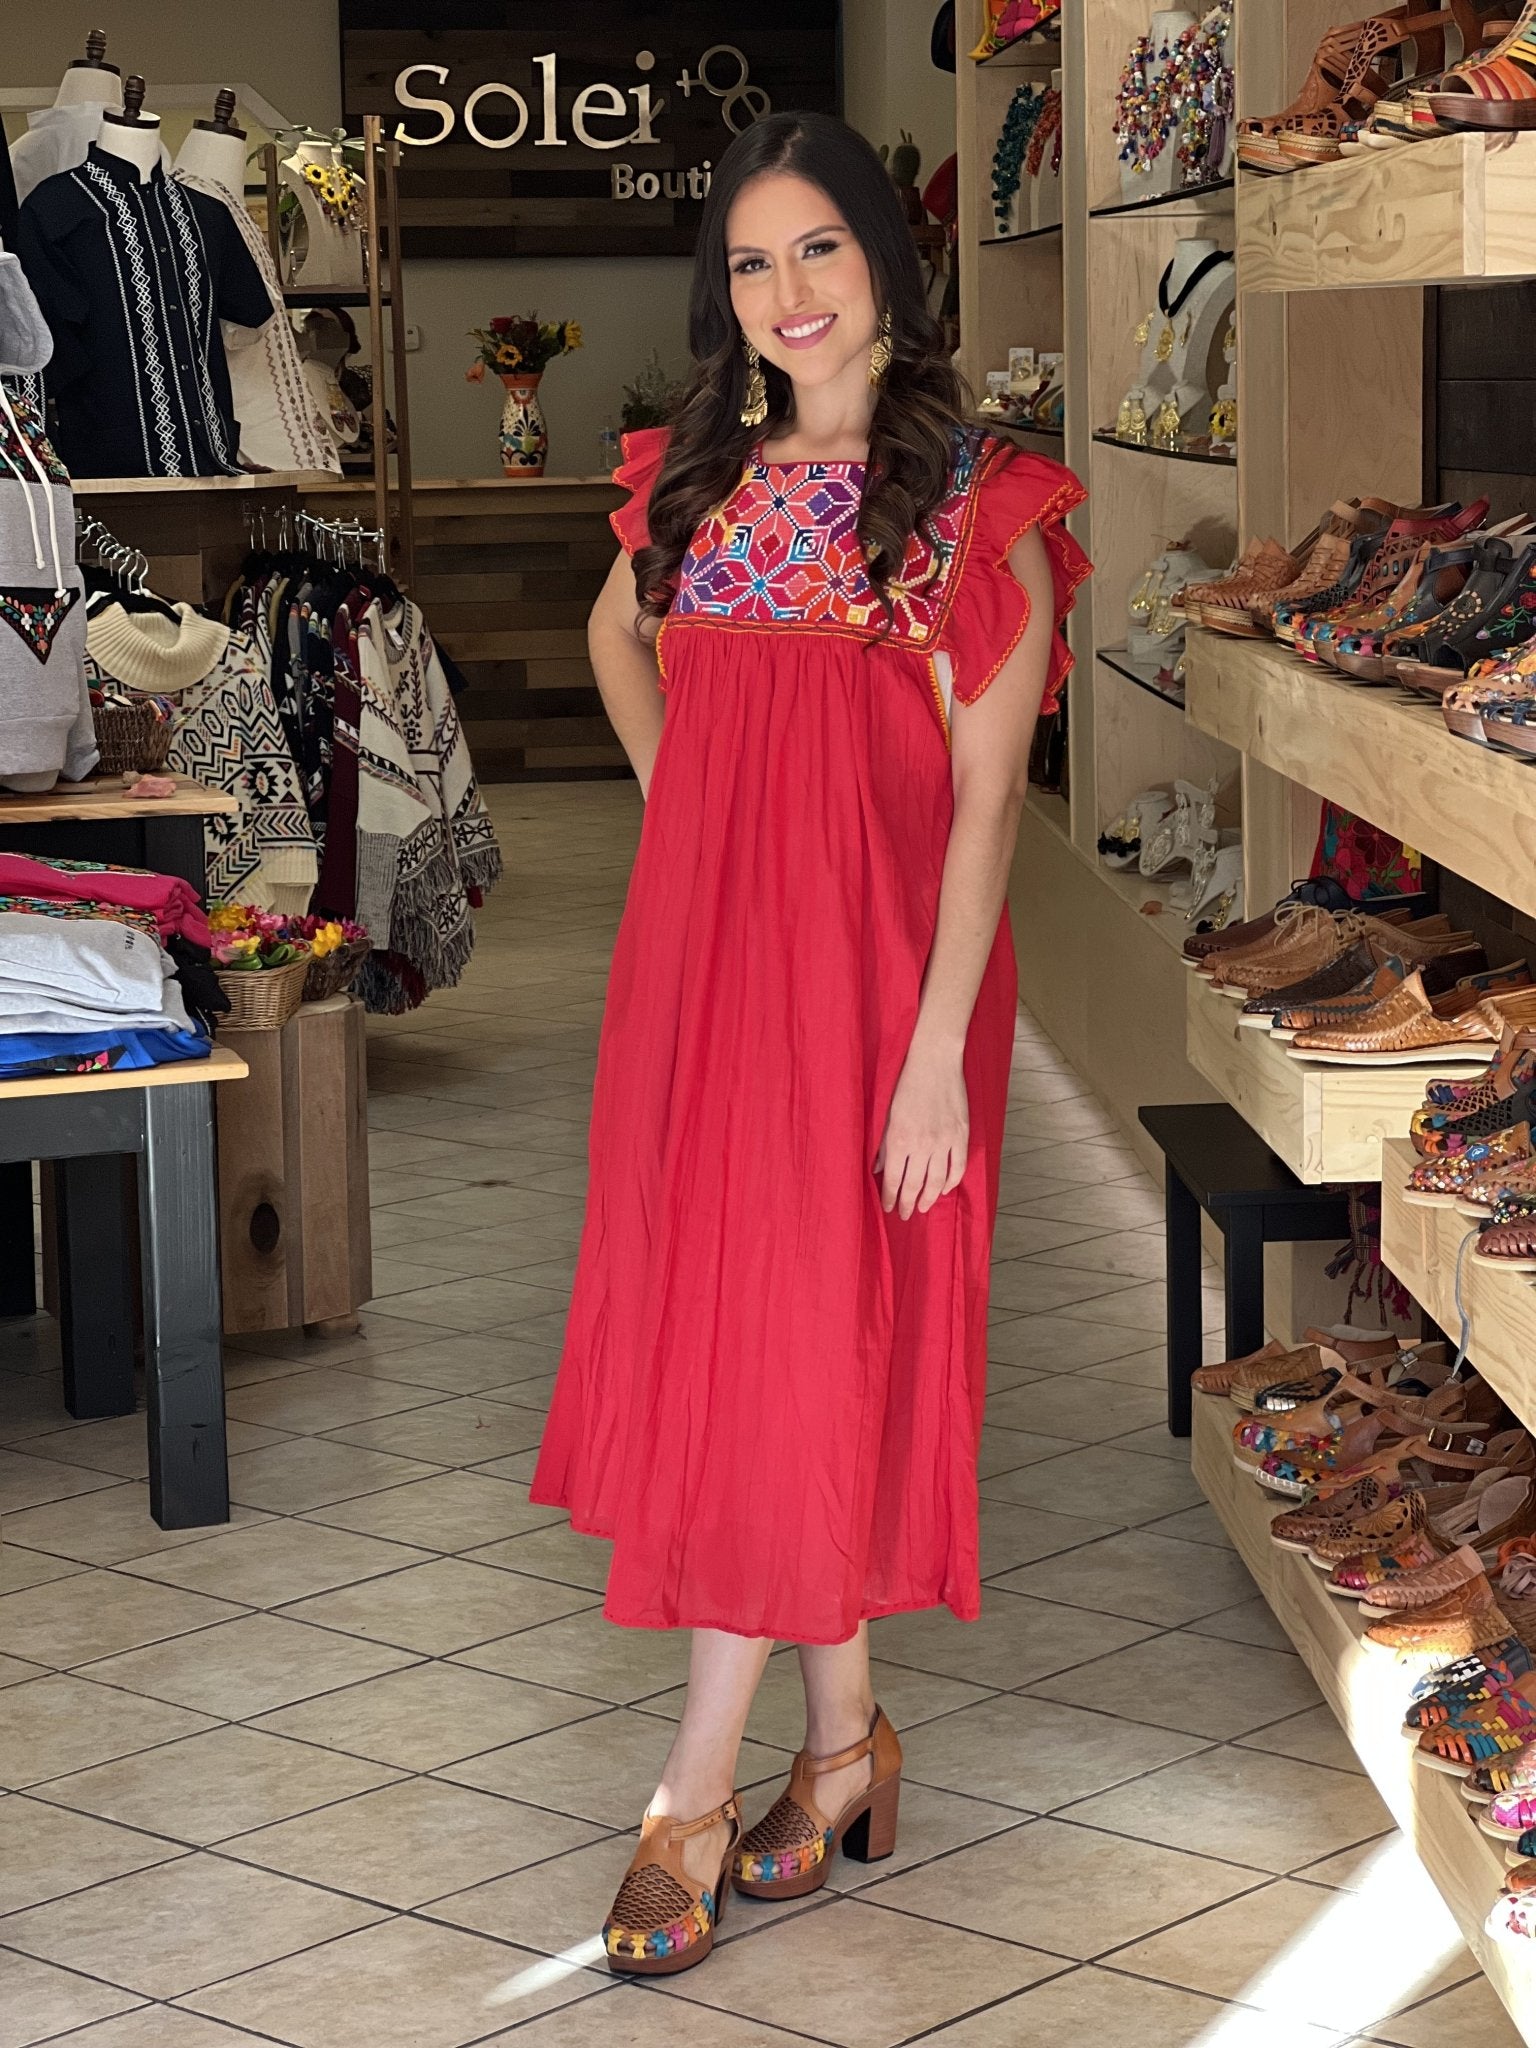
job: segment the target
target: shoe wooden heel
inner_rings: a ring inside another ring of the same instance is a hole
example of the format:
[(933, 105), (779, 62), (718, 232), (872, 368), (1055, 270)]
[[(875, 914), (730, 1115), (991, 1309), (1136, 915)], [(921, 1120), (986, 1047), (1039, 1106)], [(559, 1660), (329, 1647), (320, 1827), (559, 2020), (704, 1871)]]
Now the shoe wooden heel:
[[(839, 1846), (853, 1860), (866, 1863), (888, 1857), (895, 1849), (902, 1753), (897, 1734), (878, 1706), (868, 1736), (832, 1756), (816, 1757), (803, 1750), (794, 1759), (788, 1787), (770, 1809), (742, 1838), (734, 1863), (734, 1888), (751, 1898), (784, 1899), (807, 1895), (825, 1884), (833, 1854)], [(816, 1778), (852, 1765), (867, 1757), (871, 1760), (871, 1781), (832, 1818), (823, 1813), (814, 1796)]]
[(866, 1807), (842, 1832), (840, 1843), (843, 1853), (854, 1861), (868, 1863), (886, 1859), (894, 1852), (897, 1833), (900, 1789), (900, 1773), (877, 1786), (870, 1794)]

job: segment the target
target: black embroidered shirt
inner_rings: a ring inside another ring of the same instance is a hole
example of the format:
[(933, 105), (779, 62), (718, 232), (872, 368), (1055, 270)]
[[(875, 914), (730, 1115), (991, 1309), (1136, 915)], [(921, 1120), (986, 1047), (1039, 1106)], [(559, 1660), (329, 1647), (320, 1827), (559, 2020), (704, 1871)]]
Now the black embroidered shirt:
[(157, 164), (146, 183), (126, 161), (93, 146), (84, 164), (43, 181), (22, 204), (16, 248), (54, 338), (54, 354), (44, 380), (57, 409), (56, 444), (75, 477), (237, 474), (239, 437), (219, 321), (259, 328), (272, 314), (272, 299), (226, 207), (165, 177)]

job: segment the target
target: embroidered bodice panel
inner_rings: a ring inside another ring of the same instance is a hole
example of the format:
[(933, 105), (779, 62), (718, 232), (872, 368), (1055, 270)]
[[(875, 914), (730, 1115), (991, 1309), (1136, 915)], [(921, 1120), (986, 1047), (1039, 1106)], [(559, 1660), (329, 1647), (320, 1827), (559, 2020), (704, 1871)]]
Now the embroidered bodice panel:
[[(797, 625), (872, 636), (883, 631), (886, 613), (869, 579), (857, 525), (866, 466), (856, 463), (770, 463), (755, 449), (734, 492), (702, 523), (685, 556), (669, 617), (751, 624)], [(949, 490), (926, 522), (932, 538), (913, 536), (899, 576), (890, 585), (893, 639), (923, 645), (933, 642), (946, 612), (974, 504), (981, 436), (958, 437)]]

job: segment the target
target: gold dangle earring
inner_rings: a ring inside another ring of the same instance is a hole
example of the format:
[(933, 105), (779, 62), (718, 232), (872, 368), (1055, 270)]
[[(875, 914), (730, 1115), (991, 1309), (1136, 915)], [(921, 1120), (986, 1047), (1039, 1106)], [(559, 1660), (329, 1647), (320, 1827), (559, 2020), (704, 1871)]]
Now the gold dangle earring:
[(879, 390), (890, 367), (892, 359), (892, 320), (888, 307), (882, 316), (875, 340), (872, 345), (868, 374), (869, 387)]
[(757, 427), (765, 424), (768, 409), (766, 383), (759, 350), (751, 341), (743, 337), (743, 345), (748, 371), (747, 385), (744, 401), (739, 417), (743, 425)]

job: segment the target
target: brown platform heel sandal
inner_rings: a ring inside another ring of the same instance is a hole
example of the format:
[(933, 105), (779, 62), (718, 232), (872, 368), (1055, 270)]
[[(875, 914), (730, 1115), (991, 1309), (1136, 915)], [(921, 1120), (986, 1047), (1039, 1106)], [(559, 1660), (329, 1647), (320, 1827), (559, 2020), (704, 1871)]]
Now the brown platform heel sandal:
[[(665, 1814), (647, 1814), (642, 1824), (640, 1841), (602, 1930), (609, 1970), (619, 1974), (673, 1974), (703, 1962), (712, 1948), (742, 1838), (741, 1814), (734, 1795), (711, 1812), (686, 1822)], [(687, 1872), (682, 1859), (681, 1843), (722, 1823), (730, 1824), (731, 1834), (714, 1885), (702, 1883)]]
[[(867, 1863), (887, 1858), (895, 1849), (902, 1757), (899, 1739), (883, 1711), (877, 1707), (871, 1732), (865, 1739), (833, 1755), (817, 1758), (802, 1750), (794, 1758), (787, 1790), (742, 1839), (735, 1858), (734, 1887), (745, 1895), (768, 1900), (804, 1896), (825, 1884), (835, 1848), (856, 1861)], [(850, 1766), (867, 1755), (873, 1759), (872, 1781), (831, 1820), (822, 1814), (812, 1794), (816, 1776)]]

